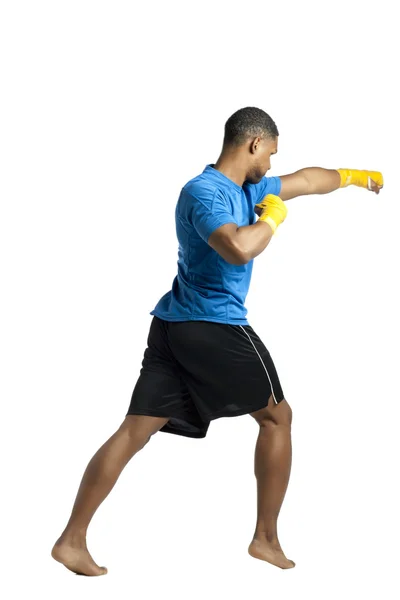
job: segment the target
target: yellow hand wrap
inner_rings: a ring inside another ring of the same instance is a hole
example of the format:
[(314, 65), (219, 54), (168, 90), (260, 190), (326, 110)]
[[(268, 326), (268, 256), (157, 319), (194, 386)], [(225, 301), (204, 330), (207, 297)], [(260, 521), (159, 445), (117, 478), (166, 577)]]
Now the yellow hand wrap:
[(383, 177), (382, 173), (364, 170), (338, 169), (341, 179), (341, 183), (340, 187), (345, 187), (349, 185), (354, 185), (365, 188), (371, 190), (371, 179), (379, 185), (383, 187)]
[(263, 200), (255, 206), (263, 210), (259, 218), (260, 222), (261, 221), (267, 222), (271, 227), (274, 235), (277, 228), (285, 219), (287, 215), (287, 209), (284, 203), (279, 196), (269, 194), (263, 198)]

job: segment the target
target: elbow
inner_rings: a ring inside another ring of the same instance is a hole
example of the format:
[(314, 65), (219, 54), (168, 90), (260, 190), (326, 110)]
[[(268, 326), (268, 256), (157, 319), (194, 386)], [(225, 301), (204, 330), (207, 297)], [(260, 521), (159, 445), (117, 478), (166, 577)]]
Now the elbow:
[(251, 257), (249, 253), (242, 249), (237, 248), (234, 254), (229, 262), (234, 265), (239, 266), (241, 266), (249, 263), (251, 259)]
[(251, 256), (247, 253), (242, 253), (240, 257), (240, 262), (237, 264), (241, 265), (245, 265), (248, 264), (251, 260)]

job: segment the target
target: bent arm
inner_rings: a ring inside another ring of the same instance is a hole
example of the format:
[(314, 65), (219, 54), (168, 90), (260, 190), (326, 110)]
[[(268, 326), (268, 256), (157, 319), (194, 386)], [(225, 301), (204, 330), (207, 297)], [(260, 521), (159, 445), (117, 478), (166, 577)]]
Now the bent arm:
[(251, 225), (239, 227), (233, 223), (226, 224), (215, 230), (210, 236), (207, 243), (228, 262), (232, 264), (239, 265), (247, 264), (251, 260), (257, 256), (266, 248), (273, 236), (273, 231), (268, 223), (262, 221), (258, 221)]

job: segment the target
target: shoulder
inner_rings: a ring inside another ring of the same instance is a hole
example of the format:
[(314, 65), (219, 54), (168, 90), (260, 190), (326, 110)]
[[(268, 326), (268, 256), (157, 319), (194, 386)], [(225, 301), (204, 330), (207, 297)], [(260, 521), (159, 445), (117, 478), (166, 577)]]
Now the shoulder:
[(186, 198), (189, 203), (201, 203), (207, 207), (211, 208), (216, 199), (223, 199), (224, 197), (223, 191), (213, 182), (201, 175), (189, 181), (183, 188), (181, 194)]
[(254, 184), (246, 181), (243, 185), (243, 189), (248, 196), (256, 203), (260, 202), (267, 194), (271, 194), (278, 195), (281, 189), (281, 181), (280, 177), (264, 177), (258, 183)]

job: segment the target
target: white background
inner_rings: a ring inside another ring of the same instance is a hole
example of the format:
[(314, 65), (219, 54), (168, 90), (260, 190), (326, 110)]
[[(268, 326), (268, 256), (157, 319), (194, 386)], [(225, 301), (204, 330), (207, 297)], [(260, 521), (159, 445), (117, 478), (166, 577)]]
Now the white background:
[[(399, 254), (398, 145), (399, 135), (398, 34), (391, 2), (218, 2), (22, 1), (2, 1), (0, 16), (1, 94), (1, 286), (2, 512), (2, 585), (8, 599), (34, 593), (43, 598), (111, 598), (120, 594), (134, 598), (288, 598), (328, 599), (364, 597), (398, 598), (398, 423)], [(88, 546), (96, 562), (109, 568), (107, 577), (79, 578), (51, 559), (51, 547), (66, 525), (81, 477), (89, 459), (123, 422), (140, 369), (153, 307), (170, 288), (176, 272), (177, 250), (174, 210), (182, 186), (220, 156), (225, 120), (244, 106), (257, 106), (270, 114), (279, 127), (279, 152), (268, 175), (283, 175), (309, 166), (381, 170), (386, 181), (380, 196), (353, 186), (328, 195), (296, 198), (287, 202), (288, 217), (265, 252), (257, 258), (247, 304), (249, 321), (271, 353), (293, 414), (293, 471), (278, 523), (281, 546), (297, 567), (287, 572), (247, 556), (255, 524), (256, 496), (253, 459), (258, 426), (249, 416), (213, 421), (205, 440), (196, 440), (160, 433), (130, 462), (89, 527)]]

